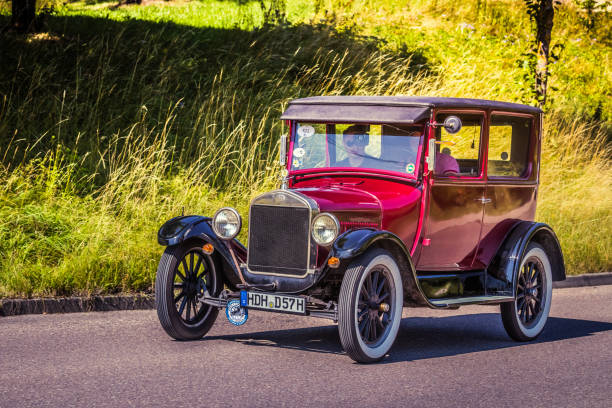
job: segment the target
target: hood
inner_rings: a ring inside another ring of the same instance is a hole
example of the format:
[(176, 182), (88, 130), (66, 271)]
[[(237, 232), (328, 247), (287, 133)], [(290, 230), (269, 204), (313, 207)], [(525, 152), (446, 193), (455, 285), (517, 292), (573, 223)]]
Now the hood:
[(310, 188), (301, 188), (293, 190), (309, 197), (318, 203), (320, 212), (326, 212), (331, 213), (337, 217), (341, 225), (342, 231), (355, 227), (365, 227), (380, 228), (382, 219), (382, 207), (380, 201), (375, 195), (357, 188), (346, 186), (339, 186), (330, 185)]
[(337, 216), (341, 223), (355, 223), (355, 226), (367, 226), (386, 229), (396, 229), (396, 224), (419, 207), (421, 192), (420, 188), (410, 185), (382, 180), (369, 180), (367, 181), (338, 183), (322, 182), (314, 182), (310, 185), (291, 189), (312, 198), (319, 206), (321, 212), (329, 212)]
[(379, 200), (375, 195), (359, 189), (345, 186), (328, 186), (324, 187), (300, 188), (293, 190), (309, 197), (316, 201), (319, 206), (321, 212), (354, 211), (362, 211), (376, 213), (380, 213), (382, 208)]

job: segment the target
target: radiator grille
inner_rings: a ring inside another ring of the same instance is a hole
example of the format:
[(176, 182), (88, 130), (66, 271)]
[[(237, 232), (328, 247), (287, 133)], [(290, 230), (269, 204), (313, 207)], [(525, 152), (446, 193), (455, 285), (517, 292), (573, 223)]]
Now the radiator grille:
[(263, 272), (301, 276), (305, 274), (308, 268), (310, 240), (309, 238), (310, 208), (304, 208), (256, 205), (252, 205), (250, 211), (250, 217), (248, 255), (248, 266), (251, 271)]

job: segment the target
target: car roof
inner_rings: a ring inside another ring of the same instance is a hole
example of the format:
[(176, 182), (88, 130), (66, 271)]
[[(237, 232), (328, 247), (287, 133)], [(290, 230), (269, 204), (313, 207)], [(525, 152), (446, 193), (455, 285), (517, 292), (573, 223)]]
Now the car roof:
[(393, 96), (316, 96), (291, 100), (287, 109), (280, 118), (308, 121), (308, 120), (317, 121), (379, 122), (416, 123), (429, 117), (429, 111), (433, 108), (466, 108), (488, 110), (496, 110), (535, 114), (543, 112), (540, 108), (521, 104), (480, 99), (434, 97)]

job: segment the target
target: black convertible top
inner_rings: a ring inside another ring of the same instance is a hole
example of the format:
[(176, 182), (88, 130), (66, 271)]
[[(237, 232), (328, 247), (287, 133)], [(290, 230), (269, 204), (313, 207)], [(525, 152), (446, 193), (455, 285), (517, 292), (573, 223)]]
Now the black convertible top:
[(308, 121), (356, 122), (387, 123), (417, 123), (429, 118), (431, 108), (469, 108), (487, 110), (495, 110), (535, 114), (543, 112), (540, 108), (520, 104), (478, 99), (433, 97), (383, 96), (319, 96), (296, 99), (292, 100), (280, 119), (286, 119)]

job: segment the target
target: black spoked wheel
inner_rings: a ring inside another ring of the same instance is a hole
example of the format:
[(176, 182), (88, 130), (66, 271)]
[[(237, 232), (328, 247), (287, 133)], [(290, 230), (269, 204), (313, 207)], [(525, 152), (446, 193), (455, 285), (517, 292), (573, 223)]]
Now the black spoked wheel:
[(507, 332), (514, 339), (518, 341), (528, 341), (537, 337), (543, 329), (549, 315), (552, 293), (552, 270), (545, 250), (537, 244), (533, 243), (527, 249), (517, 276), (515, 301), (501, 304), (502, 320)]
[(358, 362), (367, 363), (382, 360), (395, 341), (401, 320), (403, 301), (403, 294), (401, 277), (398, 266), (389, 252), (379, 249), (367, 253), (356, 260), (348, 267), (343, 280), (339, 300), (339, 327), (340, 339), (344, 349), (351, 358)]
[(391, 278), (389, 269), (383, 265), (378, 265), (369, 272), (361, 286), (359, 293), (357, 319), (359, 331), (362, 340), (369, 346), (375, 346), (383, 340), (386, 336), (391, 327), (391, 315), (390, 304), (393, 300), (395, 289), (394, 284)]
[(517, 288), (516, 305), (520, 320), (524, 326), (529, 327), (536, 321), (543, 310), (542, 305), (544, 300), (542, 272), (544, 268), (540, 259), (536, 258), (527, 259), (520, 272), (517, 283)]
[(215, 267), (214, 260), (203, 252), (201, 246), (202, 242), (193, 242), (167, 248), (163, 255), (158, 268), (156, 280), (156, 296), (158, 317), (163, 328), (170, 336), (178, 340), (189, 340), (198, 339), (205, 335), (212, 326), (218, 314), (217, 308), (199, 302), (198, 298), (206, 289), (212, 295), (217, 295), (221, 286), (220, 278)]
[(213, 267), (209, 264), (210, 260), (200, 249), (193, 249), (185, 254), (181, 262), (175, 270), (173, 287), (175, 308), (185, 324), (194, 324), (201, 320), (203, 316), (210, 307), (197, 301), (198, 297), (203, 293), (204, 289), (213, 288), (215, 276), (211, 272)]

